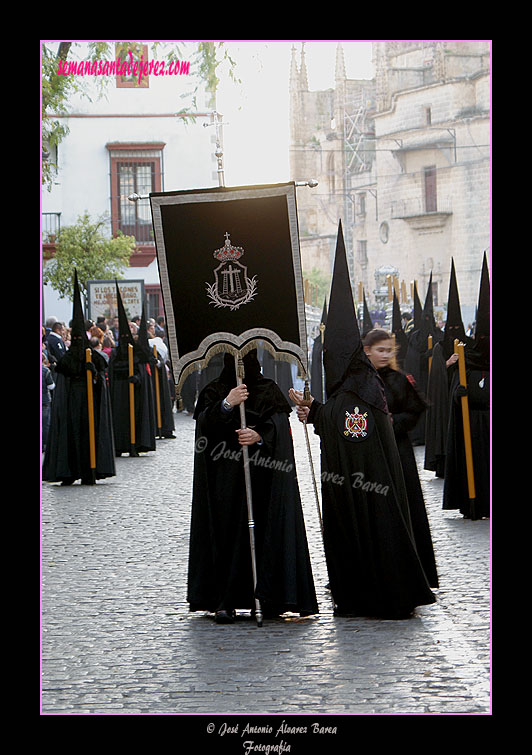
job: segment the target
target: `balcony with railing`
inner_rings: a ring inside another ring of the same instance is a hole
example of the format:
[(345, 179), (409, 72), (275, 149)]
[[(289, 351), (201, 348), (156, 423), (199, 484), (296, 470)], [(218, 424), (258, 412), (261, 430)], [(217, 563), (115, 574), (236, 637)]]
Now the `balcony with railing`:
[(426, 197), (407, 198), (393, 201), (391, 204), (391, 215), (392, 219), (401, 219), (405, 221), (415, 229), (420, 229), (432, 227), (442, 227), (447, 221), (452, 214), (452, 202), (451, 197), (439, 197), (431, 197), (429, 202)]
[(135, 238), (136, 247), (130, 261), (130, 266), (147, 266), (155, 257), (155, 243), (153, 234), (150, 203), (148, 199), (140, 199), (134, 203), (128, 199), (133, 194), (144, 195), (163, 190), (163, 153), (164, 143), (136, 144), (126, 144), (114, 143), (107, 145), (110, 157), (111, 213), (113, 236), (119, 232)]
[(55, 252), (55, 246), (57, 237), (60, 231), (60, 221), (61, 213), (57, 212), (42, 212), (41, 229), (41, 235), (43, 250), (43, 255), (44, 259), (49, 259)]

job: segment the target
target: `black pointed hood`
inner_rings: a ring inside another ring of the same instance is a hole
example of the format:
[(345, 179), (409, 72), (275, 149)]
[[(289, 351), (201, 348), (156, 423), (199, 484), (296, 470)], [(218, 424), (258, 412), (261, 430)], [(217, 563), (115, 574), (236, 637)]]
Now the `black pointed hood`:
[(322, 327), (326, 328), (327, 318), (327, 303), (325, 298), (322, 313), (320, 320), (320, 329), (317, 336), (313, 340), (311, 361), (310, 380), (310, 390), (312, 395), (323, 404), (326, 399), (324, 396), (322, 355), (323, 351), (322, 344), (322, 338), (324, 338), (325, 330), (322, 331)]
[(73, 297), (73, 309), (71, 325), (71, 345), (69, 350), (73, 353), (77, 352), (84, 357), (85, 353), (85, 349), (91, 347), (87, 335), (85, 321), (77, 272), (76, 268), (74, 272)]
[(396, 349), (396, 358), (401, 369), (402, 369), (408, 346), (408, 339), (403, 328), (400, 308), (396, 293), (394, 288), (393, 293), (392, 318), (392, 333), (395, 337)]
[[(81, 376), (85, 368), (84, 364), (86, 360), (86, 349), (91, 347), (86, 331), (85, 322), (77, 273), (74, 269), (73, 298), (73, 310), (71, 324), (71, 341), (70, 346), (66, 352), (59, 360), (56, 366), (56, 370), (61, 373), (68, 376)], [(92, 358), (95, 362), (95, 353), (92, 349)], [(96, 357), (99, 357), (96, 352)]]
[(458, 339), (465, 344), (468, 340), (466, 336), (461, 314), (461, 310), (456, 276), (454, 263), (454, 259), (451, 257), (451, 269), (449, 287), (447, 310), (447, 315), (442, 344), (446, 361), (454, 353), (454, 340)]
[(361, 349), (361, 338), (356, 317), (347, 262), (341, 221), (340, 220), (338, 230), (326, 330), (324, 338), (324, 365), (326, 376), (326, 388), (328, 397), (340, 386), (354, 353)]
[[(472, 347), (469, 351), (469, 361), (471, 365), (484, 370), (489, 369), (490, 363), (490, 281), (486, 253), (484, 253), (478, 302), (474, 335)], [(466, 349), (466, 359), (468, 354)]]
[(339, 224), (332, 281), (325, 334), (323, 359), (325, 372), (327, 398), (332, 397), (335, 392), (340, 390), (352, 390), (369, 403), (387, 412), (383, 383), (364, 352), (362, 341), (356, 317), (347, 262), (341, 220)]
[(425, 300), (422, 313), (420, 331), (421, 329), (423, 337), (428, 337), (428, 335), (434, 335), (436, 329), (434, 317), (433, 299), (432, 280), (432, 271), (431, 271)]
[(128, 359), (128, 345), (130, 344), (134, 346), (134, 342), (130, 327), (129, 326), (129, 321), (123, 303), (118, 284), (115, 278), (119, 326), (119, 335), (117, 347), (117, 355), (122, 359)]
[(413, 328), (414, 331), (419, 330), (422, 322), (422, 308), (421, 303), (417, 289), (417, 284), (414, 280), (413, 291), (413, 319), (414, 323)]
[(142, 363), (149, 362), (153, 354), (153, 350), (150, 348), (147, 329), (147, 322), (145, 314), (146, 307), (145, 306), (145, 302), (143, 301), (140, 325), (137, 334), (137, 339), (135, 345), (135, 353), (138, 359)]
[(486, 253), (484, 253), (478, 302), (476, 316), (475, 333), (474, 337), (476, 342), (481, 337), (490, 337), (490, 281)]
[(85, 349), (89, 347), (89, 340), (87, 337), (87, 330), (85, 326), (85, 316), (83, 313), (83, 306), (81, 302), (81, 292), (79, 286), (78, 275), (78, 271), (74, 269), (74, 288), (73, 293), (72, 316), (71, 331), (72, 345), (75, 338)]
[(374, 328), (368, 306), (366, 301), (365, 292), (363, 292), (363, 312), (362, 335), (362, 339)]

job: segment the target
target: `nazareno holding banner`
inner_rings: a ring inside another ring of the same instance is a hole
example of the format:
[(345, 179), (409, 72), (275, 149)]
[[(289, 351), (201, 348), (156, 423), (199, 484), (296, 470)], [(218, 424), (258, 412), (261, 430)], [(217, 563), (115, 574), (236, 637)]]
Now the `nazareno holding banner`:
[(274, 382), (261, 375), (255, 349), (266, 348), (277, 358), (298, 363), (305, 377), (308, 373), (304, 299), (294, 182), (283, 184), (193, 190), (150, 194), (150, 200), (174, 381), (179, 392), (186, 377), (198, 366), (204, 367), (214, 354), (225, 352), (223, 371), (200, 392), (195, 412), (196, 432), (187, 600), (191, 610), (213, 612), (218, 623), (233, 623), (238, 608), (253, 612), (259, 627), (263, 619), (291, 612), (309, 616), (318, 612), (289, 426), (290, 404)]

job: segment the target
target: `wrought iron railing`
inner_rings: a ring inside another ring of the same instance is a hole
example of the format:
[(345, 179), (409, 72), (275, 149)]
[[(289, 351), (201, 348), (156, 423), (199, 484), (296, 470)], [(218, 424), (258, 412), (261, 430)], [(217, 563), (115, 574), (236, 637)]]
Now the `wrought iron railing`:
[(60, 219), (61, 213), (55, 212), (43, 212), (42, 217), (41, 230), (43, 243), (55, 243), (56, 238), (60, 230)]

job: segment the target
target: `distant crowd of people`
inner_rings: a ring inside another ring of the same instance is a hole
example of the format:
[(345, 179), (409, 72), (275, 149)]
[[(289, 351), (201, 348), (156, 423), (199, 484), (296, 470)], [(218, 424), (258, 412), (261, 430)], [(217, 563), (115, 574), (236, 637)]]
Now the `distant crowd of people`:
[[(60, 359), (65, 355), (71, 346), (72, 332), (72, 320), (67, 324), (59, 320), (54, 316), (50, 316), (42, 328), (42, 450), (44, 451), (47, 443), (50, 419), (51, 406), (55, 387), (55, 368)], [(119, 339), (119, 320), (118, 316), (111, 318), (98, 316), (96, 321), (85, 319), (85, 330), (90, 347), (98, 352), (109, 363), (110, 358), (116, 351)], [(168, 358), (168, 346), (164, 315), (156, 318), (147, 318), (147, 330), (151, 345), (155, 344), (159, 358), (166, 363)], [(140, 326), (141, 318), (138, 314), (129, 321), (129, 328), (134, 338)]]
[[(71, 343), (71, 322), (68, 326), (54, 317), (49, 317), (42, 329), (43, 357), (43, 363), (53, 367), (69, 348)], [(108, 360), (111, 355), (116, 348), (119, 336), (119, 316), (109, 319), (99, 315), (96, 321), (86, 319), (86, 331), (91, 347), (97, 349)], [(152, 334), (150, 338), (158, 337), (168, 346), (167, 342), (164, 315), (156, 318), (148, 318), (148, 329)], [(136, 335), (140, 324), (141, 316), (134, 316), (129, 323), (132, 334)]]

